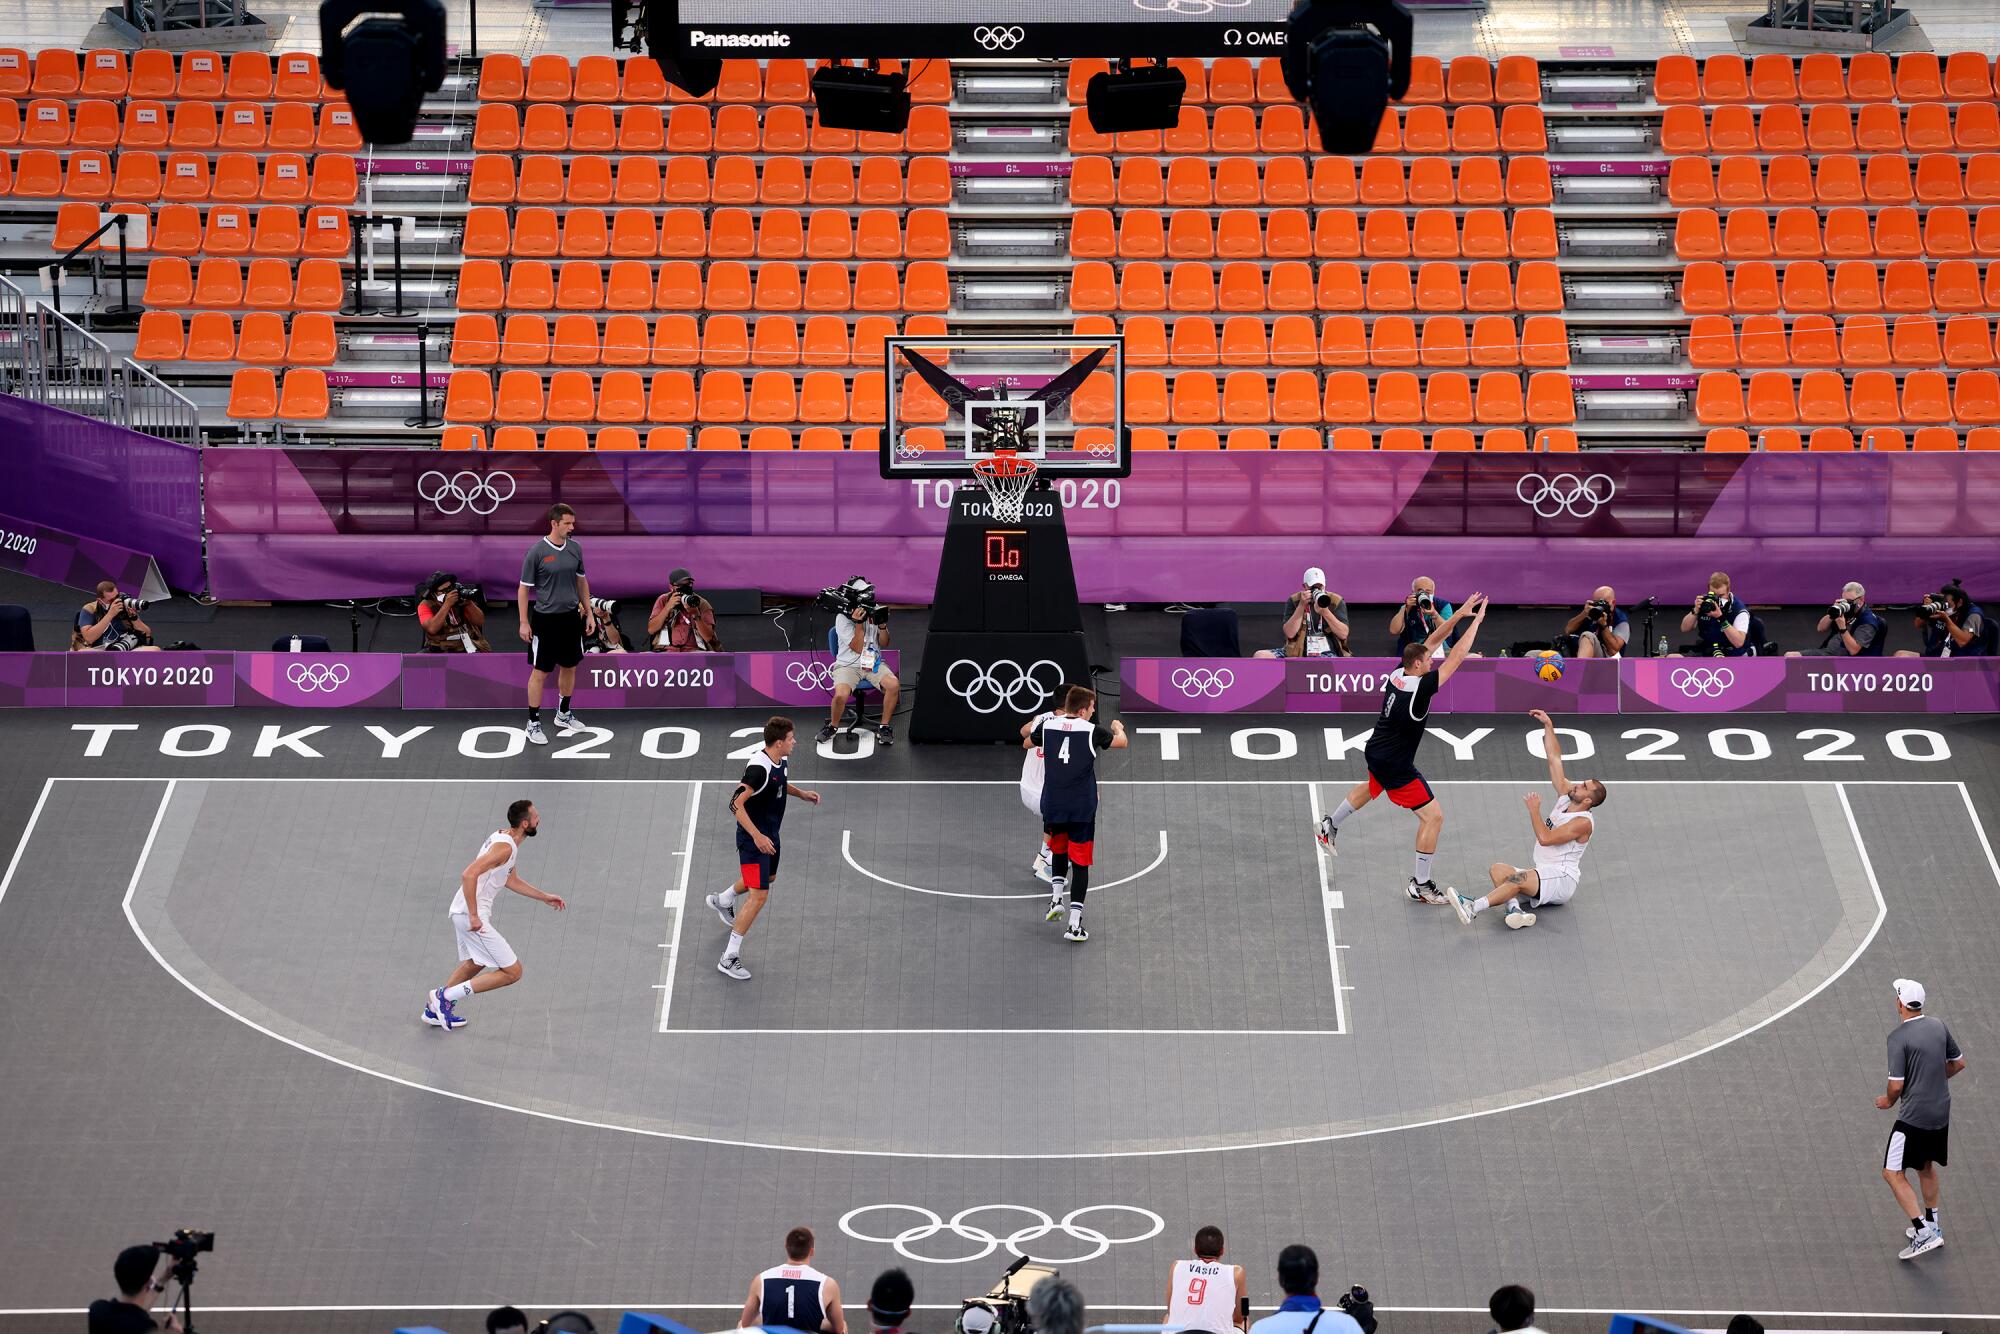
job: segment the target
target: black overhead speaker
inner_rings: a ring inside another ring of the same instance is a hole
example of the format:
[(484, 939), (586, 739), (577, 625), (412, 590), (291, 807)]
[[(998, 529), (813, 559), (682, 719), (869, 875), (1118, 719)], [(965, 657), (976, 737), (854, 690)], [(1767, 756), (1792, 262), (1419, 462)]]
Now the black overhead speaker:
[(1163, 61), (1151, 67), (1134, 69), (1121, 62), (1119, 70), (1099, 72), (1088, 80), (1086, 91), (1087, 117), (1094, 131), (1105, 134), (1124, 132), (1171, 129), (1177, 125), (1187, 86), (1186, 74)]
[[(708, 96), (718, 86), (722, 68), (722, 60), (677, 56), (669, 53), (676, 49), (671, 39), (679, 24), (678, 0), (641, 0), (643, 12), (643, 28), (648, 52), (659, 65), (667, 82), (696, 98)], [(614, 44), (618, 34), (619, 20), (614, 6)]]
[(1325, 152), (1348, 154), (1369, 152), (1389, 101), (1408, 92), (1413, 20), (1399, 0), (1298, 0), (1288, 19), (1288, 39), (1281, 61), (1287, 87), (1296, 99), (1309, 102)]
[(912, 104), (906, 73), (885, 73), (875, 69), (835, 64), (818, 68), (811, 81), (818, 122), (828, 128), (897, 133), (907, 130)]
[(445, 9), (440, 0), (326, 0), (319, 12), (322, 47), (321, 68), (328, 86), (344, 90), (360, 136), (371, 145), (395, 146), (410, 143), (424, 94), (440, 89), (445, 73)]

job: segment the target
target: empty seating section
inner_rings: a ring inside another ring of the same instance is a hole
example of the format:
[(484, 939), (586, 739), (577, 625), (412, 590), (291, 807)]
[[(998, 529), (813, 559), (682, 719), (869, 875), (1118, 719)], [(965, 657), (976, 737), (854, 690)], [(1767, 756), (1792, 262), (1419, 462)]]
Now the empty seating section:
[[(2000, 425), (2000, 107), (1990, 55), (1915, 53), (1660, 59), (1615, 119), (1645, 133), (1611, 151), (1568, 136), (1601, 109), (1565, 100), (1561, 71), (1527, 58), (1414, 58), (1409, 94), (1385, 116), (1371, 153), (1327, 156), (1273, 58), (1178, 61), (1190, 88), (1175, 127), (1104, 135), (1088, 124), (1082, 88), (1104, 61), (1073, 60), (1052, 104), (977, 119), (946, 61), (917, 64), (908, 129), (892, 134), (831, 130), (814, 117), (807, 62), (728, 60), (714, 95), (688, 97), (645, 58), (492, 55), (453, 74), (457, 162), (432, 204), (381, 206), (443, 231), (405, 271), (437, 282), (428, 318), (444, 328), (446, 448), (871, 449), (887, 409), (881, 350), (885, 336), (1004, 329), (1125, 335), (1124, 411), (1136, 449), (1567, 449), (1634, 436), (1714, 449), (1954, 449)], [(242, 422), (339, 422), (360, 186), (363, 152), (351, 115), (306, 53), (0, 51), (0, 190), (10, 204), (53, 214), (52, 246), (68, 251), (115, 209), (146, 215), (138, 359), (189, 376), (230, 377), (229, 416)], [(1036, 124), (1054, 143), (1040, 200), (995, 210), (978, 191), (982, 125)], [(1601, 367), (1613, 377), (1658, 375), (1684, 410), (1629, 430), (1575, 381)], [(1047, 252), (987, 258), (972, 235), (993, 218), (1055, 238)], [(1651, 230), (1652, 258), (1581, 245), (1577, 233), (1608, 223)], [(969, 293), (992, 277), (1039, 282), (1043, 303), (997, 310)], [(1651, 183), (1596, 205), (1568, 179), (1612, 171)], [(1092, 382), (1070, 405), (1075, 430), (1109, 421), (1109, 382)], [(1657, 304), (1607, 302), (1592, 284), (1640, 277), (1655, 283)], [(925, 391), (897, 403), (898, 420), (940, 428), (945, 406)], [(1647, 362), (1616, 360), (1646, 334)], [(115, 234), (93, 247), (115, 263)]]

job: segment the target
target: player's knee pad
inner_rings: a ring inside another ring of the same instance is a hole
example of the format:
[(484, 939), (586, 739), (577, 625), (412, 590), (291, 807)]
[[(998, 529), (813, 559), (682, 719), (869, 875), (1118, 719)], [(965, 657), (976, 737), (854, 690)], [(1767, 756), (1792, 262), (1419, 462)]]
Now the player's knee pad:
[(1093, 860), (1094, 842), (1085, 841), (1067, 840), (1068, 855), (1073, 864), (1080, 867), (1089, 867)]
[(1059, 833), (1046, 834), (1047, 844), (1053, 855), (1063, 855), (1070, 852), (1072, 845), (1067, 835)]

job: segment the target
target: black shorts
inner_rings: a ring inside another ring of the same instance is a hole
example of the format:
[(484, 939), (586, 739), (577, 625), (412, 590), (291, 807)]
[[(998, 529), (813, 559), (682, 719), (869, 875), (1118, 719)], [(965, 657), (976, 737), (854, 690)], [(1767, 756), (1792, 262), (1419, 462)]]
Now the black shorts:
[(1899, 1120), (1894, 1123), (1886, 1146), (1883, 1166), (1885, 1170), (1897, 1172), (1934, 1165), (1947, 1166), (1948, 1127), (1918, 1128)]
[(531, 634), (530, 655), (534, 669), (543, 672), (577, 666), (584, 655), (583, 650), (582, 618), (579, 610), (545, 613), (531, 607), (529, 617)]
[(769, 890), (778, 871), (782, 849), (776, 835), (767, 835), (774, 847), (769, 854), (762, 853), (751, 838), (739, 829), (736, 839), (739, 856), (739, 867), (746, 889)]

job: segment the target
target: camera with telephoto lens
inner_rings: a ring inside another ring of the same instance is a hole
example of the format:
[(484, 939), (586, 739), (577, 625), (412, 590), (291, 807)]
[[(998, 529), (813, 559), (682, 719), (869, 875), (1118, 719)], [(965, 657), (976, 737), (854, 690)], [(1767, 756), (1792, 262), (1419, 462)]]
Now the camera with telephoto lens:
[(116, 596), (106, 605), (120, 607), (124, 613), (136, 615), (144, 611), (150, 605), (146, 600), (130, 597), (121, 594)]
[(703, 605), (703, 600), (695, 590), (695, 585), (692, 576), (683, 575), (683, 577), (671, 581), (670, 590), (679, 595), (683, 605), (691, 611), (697, 610)]
[(1356, 1321), (1365, 1334), (1375, 1334), (1377, 1324), (1371, 1297), (1367, 1289), (1360, 1285), (1353, 1285), (1337, 1299), (1337, 1304), (1340, 1310)]
[(1329, 594), (1322, 591), (1315, 596), (1314, 607), (1325, 610), (1330, 610), (1335, 606), (1333, 597)]
[(1033, 1334), (1034, 1326), (1028, 1311), (1028, 1297), (1039, 1283), (1059, 1276), (1060, 1270), (1044, 1265), (1032, 1263), (1025, 1255), (1012, 1264), (993, 1288), (979, 1296), (962, 1300), (960, 1314), (954, 1327), (963, 1334)]
[(1414, 604), (1418, 609), (1425, 611), (1432, 611), (1435, 607), (1435, 599), (1433, 594), (1429, 592), (1417, 592)]
[(1853, 618), (1858, 609), (1857, 604), (1845, 598), (1834, 601), (1829, 607), (1827, 614), (1829, 619), (1837, 620)]
[(173, 1259), (178, 1263), (191, 1263), (196, 1255), (214, 1251), (215, 1234), (210, 1231), (183, 1228), (176, 1230), (171, 1240), (152, 1243), (162, 1254)]
[(1719, 614), (1725, 613), (1730, 601), (1731, 594), (1711, 591), (1702, 594), (1697, 605), (1697, 615), (1707, 616), (1712, 613)]
[(1601, 599), (1592, 599), (1587, 604), (1588, 620), (1593, 623), (1608, 620), (1612, 609), (1609, 601)]
[(420, 596), (442, 602), (443, 594), (438, 590), (446, 588), (455, 589), (462, 601), (477, 601), (480, 596), (479, 587), (462, 582), (456, 574), (438, 570), (427, 580), (420, 592)]

